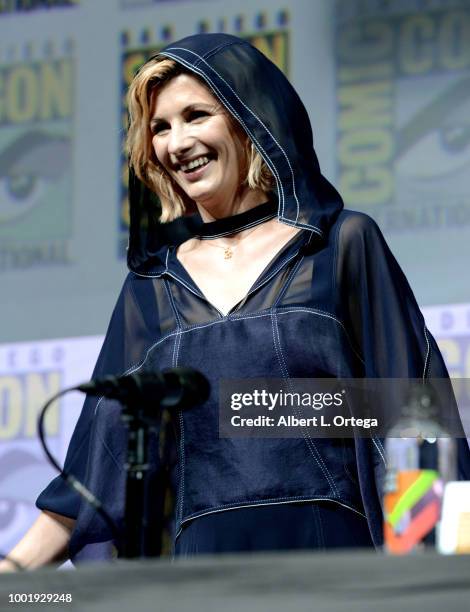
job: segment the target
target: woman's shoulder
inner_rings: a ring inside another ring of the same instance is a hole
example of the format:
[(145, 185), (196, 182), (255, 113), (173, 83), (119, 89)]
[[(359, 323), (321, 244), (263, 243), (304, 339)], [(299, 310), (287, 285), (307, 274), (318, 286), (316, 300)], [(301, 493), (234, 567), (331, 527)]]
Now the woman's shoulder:
[(345, 230), (361, 232), (373, 229), (380, 231), (377, 222), (368, 214), (350, 209), (345, 208), (338, 215), (337, 221), (343, 230)]
[(382, 233), (376, 221), (369, 215), (365, 213), (348, 209), (343, 209), (338, 216), (335, 224), (336, 230), (334, 233), (339, 247), (346, 247), (348, 246), (373, 244), (378, 241), (382, 242), (384, 241)]
[(118, 301), (123, 300), (127, 303), (135, 302), (138, 303), (145, 303), (149, 300), (149, 296), (154, 297), (157, 286), (163, 283), (163, 273), (165, 268), (163, 266), (161, 270), (145, 270), (139, 271), (129, 270), (123, 282)]

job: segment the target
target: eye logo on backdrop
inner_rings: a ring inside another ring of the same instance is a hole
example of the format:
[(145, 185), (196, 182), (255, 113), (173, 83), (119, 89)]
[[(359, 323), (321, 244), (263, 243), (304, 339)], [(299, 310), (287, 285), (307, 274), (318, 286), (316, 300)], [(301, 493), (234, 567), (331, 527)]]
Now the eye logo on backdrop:
[[(230, 32), (247, 40), (261, 51), (285, 73), (289, 75), (289, 50), (290, 44), (289, 15), (287, 10), (258, 13), (251, 24), (244, 15), (237, 15), (230, 18), (213, 14), (203, 17), (198, 13), (193, 33)], [(171, 41), (178, 39), (174, 24), (165, 24), (156, 32), (150, 29), (143, 29), (138, 32), (126, 31), (122, 32), (121, 83), (122, 141), (120, 150), (124, 151), (123, 142), (128, 120), (126, 101), (126, 93), (134, 75), (143, 63), (156, 54)], [(123, 152), (121, 157), (120, 210), (120, 230), (118, 248), (118, 257), (125, 257), (128, 240), (129, 219), (127, 159)], [(181, 37), (189, 34), (185, 32)]]
[[(45, 402), (62, 387), (64, 374), (63, 367), (64, 353), (60, 346), (52, 350), (41, 347), (41, 342), (28, 347), (24, 345), (19, 348), (2, 347), (0, 351), (0, 536), (2, 543), (20, 536), (31, 523), (35, 516), (34, 503), (37, 492), (31, 485), (35, 483), (42, 485), (47, 483), (55, 474), (53, 469), (45, 460), (37, 440), (37, 421), (40, 410)], [(51, 407), (45, 423), (45, 430), (49, 446), (55, 457), (61, 449), (62, 423), (62, 412), (56, 402)]]
[[(52, 42), (47, 43), (43, 49), (41, 59), (30, 59), (33, 47), (27, 46), (21, 50), (7, 63), (0, 64), (0, 271), (69, 263), (68, 241), (71, 236), (72, 222), (72, 134), (74, 66), (72, 52), (72, 44), (68, 41), (62, 54), (56, 53)], [(17, 59), (16, 55), (27, 57)]]
[(406, 3), (406, 12), (379, 10), (367, 12), (358, 3), (339, 0), (337, 10), (337, 148), (339, 188), (348, 206), (371, 214), (387, 233), (470, 227), (470, 196), (468, 192), (468, 174), (470, 170), (470, 8), (467, 1), (433, 2), (431, 10), (423, 11), (413, 2)]
[[(89, 378), (91, 364), (95, 362), (103, 342), (103, 337), (46, 340), (29, 343), (25, 342), (0, 346), (0, 540), (2, 550), (8, 550), (21, 537), (37, 515), (34, 502), (38, 494), (57, 474), (46, 458), (38, 440), (37, 431), (37, 418), (44, 404), (61, 389), (77, 384)], [(45, 431), (48, 448), (59, 463), (63, 462), (70, 437), (82, 406), (82, 395), (71, 392), (50, 405), (45, 420)]]

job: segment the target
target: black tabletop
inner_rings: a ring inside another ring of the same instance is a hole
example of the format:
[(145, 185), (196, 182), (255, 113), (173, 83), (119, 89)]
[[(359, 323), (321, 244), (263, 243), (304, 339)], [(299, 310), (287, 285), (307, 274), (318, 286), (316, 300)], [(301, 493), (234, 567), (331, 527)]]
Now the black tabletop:
[[(91, 564), (70, 570), (43, 569), (32, 572), (0, 575), (0, 610), (70, 610), (82, 610), (88, 612), (137, 612), (154, 610), (160, 612), (237, 612), (243, 610), (254, 612), (298, 612), (310, 611), (333, 612), (345, 610), (349, 612), (445, 612), (470, 610), (470, 556), (441, 556), (430, 554), (402, 557), (389, 557), (371, 552), (320, 553), (244, 555), (221, 557), (201, 557), (184, 560), (120, 561), (109, 565)], [(73, 603), (9, 603), (10, 594), (71, 594)]]

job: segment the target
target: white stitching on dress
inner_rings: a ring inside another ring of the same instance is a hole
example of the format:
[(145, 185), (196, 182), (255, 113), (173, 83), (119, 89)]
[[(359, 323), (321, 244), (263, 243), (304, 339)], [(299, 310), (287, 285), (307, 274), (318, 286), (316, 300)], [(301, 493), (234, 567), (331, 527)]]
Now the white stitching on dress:
[[(310, 312), (313, 314), (317, 314), (331, 319), (341, 326), (346, 336), (353, 351), (363, 364), (365, 364), (364, 360), (360, 354), (356, 350), (353, 344), (350, 339), (349, 335), (344, 324), (332, 314), (318, 309), (312, 309), (299, 307), (291, 309), (296, 311), (303, 312)], [(286, 311), (279, 310), (277, 314), (286, 314)]]
[(207, 52), (203, 57), (207, 59), (219, 52), (221, 50), (228, 47), (239, 43), (236, 41), (231, 41), (225, 42)]
[(287, 497), (271, 498), (264, 500), (235, 501), (228, 504), (217, 506), (208, 511), (205, 511), (193, 513), (184, 518), (183, 524), (192, 519), (227, 510), (248, 507), (257, 507), (271, 505), (278, 505), (291, 503), (297, 501), (303, 502), (326, 501), (330, 501), (338, 504), (358, 514), (366, 519), (366, 515), (355, 508), (343, 502), (326, 495), (315, 495), (315, 497), (301, 496), (291, 496)]
[[(181, 336), (182, 334), (212, 326), (218, 324), (223, 323), (224, 319), (219, 319), (205, 324), (199, 324), (171, 332), (161, 338), (147, 349), (146, 353), (142, 360), (127, 369), (122, 375), (126, 375), (139, 370), (145, 363), (152, 351), (159, 345), (175, 336)], [(361, 512), (327, 496), (316, 496), (316, 498), (309, 498), (295, 497), (285, 498), (286, 502), (280, 501), (284, 498), (277, 498), (272, 504), (287, 503), (296, 500), (315, 501), (315, 499), (329, 499), (364, 516)], [(286, 310), (278, 311), (278, 314), (286, 314), (301, 311), (322, 316), (326, 316), (337, 322), (346, 331), (343, 324), (331, 314), (311, 309), (301, 308), (293, 308)], [(182, 520), (184, 488), (184, 472), (185, 458), (183, 453), (180, 458), (182, 468), (180, 484), (179, 515), (179, 520)], [(256, 315), (250, 315), (244, 316), (240, 315), (231, 317), (232, 318), (238, 320), (271, 316), (273, 329), (273, 338), (275, 338), (273, 318), (271, 312), (267, 312)], [(229, 509), (231, 505), (229, 504), (224, 506), (220, 506), (204, 514), (208, 514), (223, 510)], [(181, 439), (184, 443), (184, 425), (182, 417), (180, 413)], [(266, 505), (271, 500), (264, 500), (264, 503), (242, 502), (246, 505)], [(94, 412), (95, 417), (98, 409), (104, 398), (102, 395), (98, 400)], [(333, 481), (332, 490), (336, 490), (336, 494), (339, 496)], [(282, 370), (281, 358), (278, 353), (278, 357)], [(114, 461), (114, 455), (108, 450)], [(194, 514), (184, 520), (189, 520)], [(378, 448), (384, 462), (383, 455)], [(277, 347), (275, 342), (276, 352)]]
[(115, 457), (113, 452), (112, 451), (99, 431), (99, 430), (95, 429), (95, 434), (101, 441), (105, 449), (106, 450), (118, 469), (118, 470), (122, 472), (123, 468), (122, 463), (118, 462), (118, 461)]
[(97, 417), (96, 416), (98, 407), (105, 398), (103, 397), (105, 396), (100, 396), (95, 406), (93, 413), (93, 418)]
[(167, 280), (165, 279), (163, 282), (165, 290), (175, 317), (177, 324), (177, 331), (175, 339), (173, 350), (172, 363), (172, 367), (176, 367), (178, 358), (178, 347), (181, 336), (182, 323), (171, 293), (171, 288), (170, 288)]
[(291, 220), (282, 216), (279, 217), (280, 221), (281, 221), (287, 225), (292, 225), (290, 226), (296, 227), (303, 228), (318, 234), (319, 236), (323, 237), (323, 232), (319, 229), (314, 226), (312, 226), (308, 224), (300, 222), (294, 222)]
[(423, 382), (427, 377), (427, 371), (429, 363), (431, 348), (430, 343), (428, 337), (426, 325), (424, 325), (424, 334), (427, 345), (427, 350), (423, 372)]
[[(179, 445), (180, 473), (180, 481), (178, 495), (177, 520), (181, 520), (183, 508), (184, 488), (185, 449), (184, 444), (184, 422), (181, 408), (179, 411), (179, 419), (181, 436)], [(175, 341), (173, 349), (172, 363), (172, 367), (177, 367), (182, 335), (182, 323), (167, 280), (164, 280), (164, 285), (177, 322), (177, 332), (175, 336)]]
[(184, 436), (184, 423), (182, 411), (180, 408), (179, 413), (179, 418), (181, 435), (180, 448), (180, 482), (178, 496), (179, 494), (177, 517), (177, 522), (182, 520), (183, 507), (183, 503), (185, 486), (184, 479), (185, 481), (185, 459)]
[[(320, 453), (319, 452), (308, 431), (301, 427), (302, 436), (312, 456), (323, 473), (335, 497), (340, 497), (334, 482), (328, 469), (324, 463)], [(273, 340), (281, 370), (286, 381), (291, 390), (289, 373), (283, 353), (280, 338), (276, 315), (276, 311), (272, 308), (271, 313), (271, 320), (272, 324)]]
[(279, 365), (281, 369), (281, 372), (284, 378), (288, 379), (288, 372), (280, 353), (278, 345), (276, 340), (275, 327), (274, 311), (271, 310), (270, 314), (271, 316), (271, 320), (272, 332), (273, 342), (276, 353), (278, 360)]
[[(246, 297), (250, 295), (276, 275), (278, 271), (287, 265), (293, 259), (299, 254), (297, 250), (293, 255), (282, 261), (275, 270), (273, 270), (266, 278), (260, 278), (258, 282), (249, 290)], [(164, 272), (169, 276), (179, 282), (195, 295), (203, 299), (206, 299), (202, 293), (194, 290), (178, 276), (166, 270), (165, 271), (157, 274), (147, 274), (138, 273), (133, 271), (133, 274), (146, 278), (160, 278)], [(230, 318), (231, 314), (227, 313), (224, 318)], [(310, 242), (311, 236), (306, 244), (307, 246)], [(212, 303), (211, 306), (217, 310), (215, 306)], [(166, 253), (168, 258), (169, 249)]]
[[(266, 317), (270, 317), (270, 311), (265, 311), (258, 314), (248, 315), (230, 315), (225, 318), (218, 319), (202, 324), (196, 324), (187, 326), (181, 330), (181, 334), (187, 333), (215, 325), (224, 323), (231, 320), (239, 320)], [(160, 344), (176, 335), (179, 331), (175, 330), (162, 337), (147, 349), (145, 356), (140, 362), (131, 366), (124, 372), (120, 375), (125, 375), (137, 371), (143, 366), (151, 352)], [(347, 335), (346, 329), (342, 323), (332, 315), (319, 310), (304, 308), (289, 307), (288, 309), (277, 309), (277, 315), (299, 312), (305, 312), (311, 314), (328, 317), (335, 321), (340, 325)], [(357, 357), (364, 363), (363, 359), (356, 353)]]
[[(379, 440), (374, 436), (373, 435), (372, 440), (378, 451), (381, 457), (384, 464), (384, 465), (388, 465), (386, 463), (385, 453), (383, 453), (380, 447), (381, 445), (382, 447), (380, 440)], [(380, 441), (380, 445), (379, 447), (379, 443)]]
[[(167, 270), (158, 273), (152, 274), (145, 274), (138, 272), (133, 271), (133, 274), (145, 278), (159, 278), (165, 273), (172, 278), (179, 281), (183, 285), (190, 291), (195, 295), (202, 298), (202, 294), (195, 291), (194, 289), (178, 276)], [(168, 257), (168, 252), (167, 255)]]
[(290, 262), (293, 259), (297, 256), (300, 249), (300, 247), (295, 253), (288, 258), (282, 261), (271, 274), (265, 278), (260, 278), (258, 282), (251, 288), (247, 295), (251, 294), (255, 291), (261, 286), (263, 285), (276, 275), (281, 269), (287, 266)]
[(376, 440), (380, 447), (384, 453), (385, 456), (385, 449), (380, 438), (373, 436)]
[[(365, 364), (364, 360), (360, 354), (357, 351), (351, 341), (348, 333), (343, 323), (333, 315), (324, 311), (317, 309), (302, 307), (294, 307), (290, 306), (284, 310), (282, 306), (277, 309), (277, 315), (288, 314), (295, 312), (304, 312), (329, 318), (335, 321), (343, 330), (353, 351), (360, 361)], [(238, 315), (235, 313), (229, 317), (232, 319), (242, 319), (257, 318), (269, 316), (269, 313), (262, 313), (249, 315)]]
[(302, 256), (289, 273), (283, 285), (280, 290), (276, 299), (273, 304), (273, 307), (277, 307), (277, 306), (281, 301), (289, 287), (293, 276), (297, 273), (298, 269), (303, 261), (304, 257)]

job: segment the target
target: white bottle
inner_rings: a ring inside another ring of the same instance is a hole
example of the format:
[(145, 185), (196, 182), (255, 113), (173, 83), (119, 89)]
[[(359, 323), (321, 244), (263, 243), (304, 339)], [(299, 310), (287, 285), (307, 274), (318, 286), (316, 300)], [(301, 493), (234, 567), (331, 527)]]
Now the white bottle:
[(412, 388), (407, 405), (403, 408), (401, 417), (388, 433), (385, 445), (387, 461), (387, 467), (384, 490), (384, 543), (385, 551), (392, 554), (402, 554), (419, 551), (436, 545), (442, 506), (442, 501), (445, 484), (456, 479), (457, 453), (456, 442), (437, 420), (438, 413), (435, 394), (430, 386), (421, 384)]

